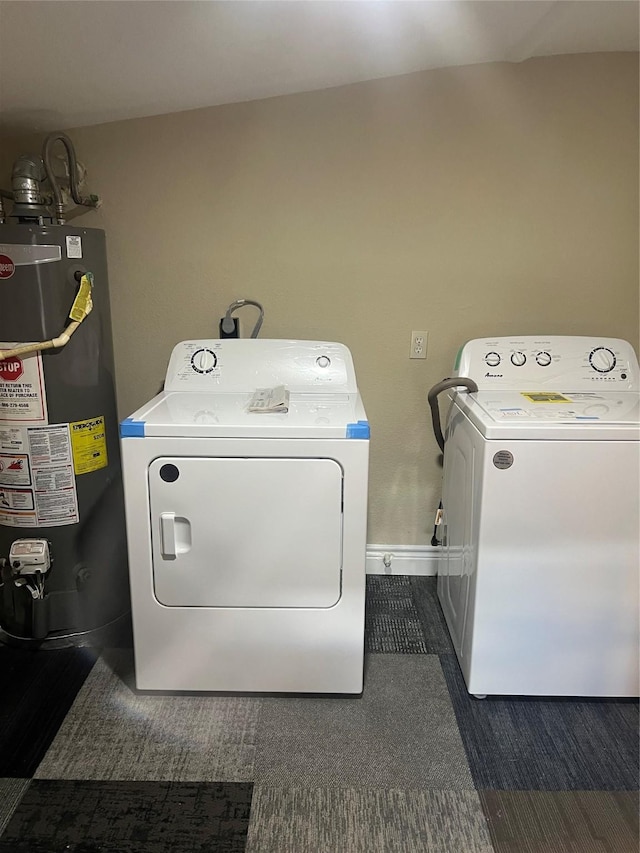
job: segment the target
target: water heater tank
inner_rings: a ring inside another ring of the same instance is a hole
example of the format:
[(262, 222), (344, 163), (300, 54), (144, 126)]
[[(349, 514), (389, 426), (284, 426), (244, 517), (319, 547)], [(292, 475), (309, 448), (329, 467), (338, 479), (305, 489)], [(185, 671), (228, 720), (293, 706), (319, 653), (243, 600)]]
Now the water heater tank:
[[(115, 394), (109, 296), (104, 232), (97, 229), (48, 224), (25, 217), (0, 226), (0, 350), (56, 338), (65, 327), (83, 276), (93, 274), (92, 309), (65, 346), (5, 358), (0, 361), (0, 553), (2, 572), (0, 591), (0, 638), (8, 642), (60, 646), (93, 642), (101, 633), (126, 621), (129, 603), (124, 516)], [(45, 550), (48, 565), (36, 565)]]

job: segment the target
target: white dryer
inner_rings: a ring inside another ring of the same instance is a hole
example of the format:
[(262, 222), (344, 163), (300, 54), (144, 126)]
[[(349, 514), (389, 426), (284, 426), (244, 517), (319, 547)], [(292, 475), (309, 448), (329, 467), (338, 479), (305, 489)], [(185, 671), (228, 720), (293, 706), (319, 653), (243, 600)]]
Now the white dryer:
[[(129, 555), (136, 679), (138, 689), (167, 691), (300, 692), (360, 693), (363, 685), (364, 604), (369, 430), (349, 350), (339, 343), (253, 339), (189, 340), (173, 348), (163, 392), (120, 424)], [(288, 411), (253, 412), (248, 406), (257, 389), (283, 385), (289, 393)]]
[(443, 499), (443, 552), (438, 574), (438, 594), (469, 693), (480, 696), (488, 694), (592, 696), (639, 696), (638, 624), (640, 423), (638, 363), (632, 347), (622, 340), (584, 337), (507, 337), (471, 341), (461, 348), (455, 374), (475, 380), (478, 392), (454, 391), (445, 433)]

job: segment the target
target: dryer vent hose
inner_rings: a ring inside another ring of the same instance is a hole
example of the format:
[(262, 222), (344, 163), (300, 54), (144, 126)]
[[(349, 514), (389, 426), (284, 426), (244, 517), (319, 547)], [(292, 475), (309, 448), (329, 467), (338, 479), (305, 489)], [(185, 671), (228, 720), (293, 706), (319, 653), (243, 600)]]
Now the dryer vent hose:
[(453, 377), (444, 379), (432, 387), (428, 393), (428, 401), (431, 412), (434, 435), (441, 451), (444, 452), (445, 441), (442, 430), (438, 403), (438, 399), (439, 394), (451, 388), (460, 387), (466, 387), (470, 393), (478, 392), (478, 386), (472, 379), (465, 377)]

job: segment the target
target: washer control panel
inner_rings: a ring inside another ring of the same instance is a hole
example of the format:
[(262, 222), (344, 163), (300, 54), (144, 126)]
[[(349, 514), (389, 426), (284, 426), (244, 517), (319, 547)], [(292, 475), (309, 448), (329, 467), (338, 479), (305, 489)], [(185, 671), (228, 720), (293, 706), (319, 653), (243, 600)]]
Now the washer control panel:
[(640, 376), (637, 357), (631, 344), (620, 339), (578, 336), (520, 337), (502, 337), (472, 340), (463, 346), (456, 361), (455, 375), (471, 377), (480, 389), (501, 388), (519, 389), (558, 388), (576, 390), (599, 387), (614, 390), (640, 390)]

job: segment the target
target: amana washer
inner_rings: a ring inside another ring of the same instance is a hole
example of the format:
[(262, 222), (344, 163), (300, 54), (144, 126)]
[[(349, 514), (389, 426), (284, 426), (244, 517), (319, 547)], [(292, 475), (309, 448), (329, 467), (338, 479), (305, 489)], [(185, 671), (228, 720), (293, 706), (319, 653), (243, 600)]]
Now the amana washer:
[[(369, 429), (349, 350), (339, 343), (253, 339), (189, 340), (173, 348), (163, 391), (121, 424), (121, 429), (137, 688), (160, 691), (309, 692), (360, 693), (363, 685), (365, 570)], [(288, 411), (248, 412), (255, 390), (282, 385), (289, 391)]]
[(622, 340), (584, 337), (506, 337), (472, 341), (461, 348), (455, 375), (469, 377), (477, 383), (479, 392), (455, 391), (445, 433), (443, 500), (444, 549), (437, 582), (438, 594), (469, 692), (480, 697), (489, 694), (592, 696), (639, 696), (638, 623), (640, 422), (638, 363), (632, 347)]

